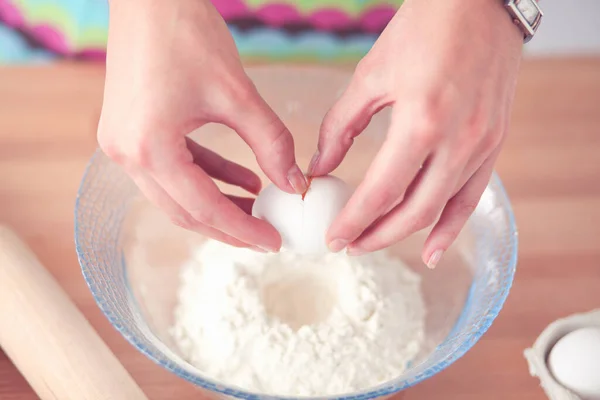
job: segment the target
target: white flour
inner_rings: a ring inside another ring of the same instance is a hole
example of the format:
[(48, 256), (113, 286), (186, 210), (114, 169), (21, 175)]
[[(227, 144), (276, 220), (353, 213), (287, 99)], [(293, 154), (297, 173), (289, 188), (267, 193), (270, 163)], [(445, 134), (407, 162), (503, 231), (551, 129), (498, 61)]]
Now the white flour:
[(333, 395), (367, 388), (399, 376), (418, 353), (424, 341), (425, 310), (420, 288), (420, 277), (396, 260), (381, 252), (353, 258), (340, 253), (313, 259), (286, 254), (262, 254), (244, 249), (236, 249), (214, 241), (207, 241), (183, 268), (172, 335), (182, 355), (208, 377), (252, 391), (270, 394), (297, 396)]

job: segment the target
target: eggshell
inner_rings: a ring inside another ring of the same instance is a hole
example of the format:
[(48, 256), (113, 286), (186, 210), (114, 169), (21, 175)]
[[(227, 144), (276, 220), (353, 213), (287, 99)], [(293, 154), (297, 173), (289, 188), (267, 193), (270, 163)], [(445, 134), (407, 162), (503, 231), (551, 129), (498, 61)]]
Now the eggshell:
[(600, 328), (596, 327), (580, 328), (569, 333), (560, 339), (552, 348), (548, 357), (548, 366), (553, 376), (559, 383), (585, 400), (600, 400)]
[(325, 240), (326, 231), (347, 202), (352, 192), (349, 186), (339, 178), (329, 175), (327, 176), (313, 178), (309, 188), (303, 200), (301, 195), (286, 193), (271, 183), (261, 191), (254, 204), (252, 212), (253, 216), (266, 220), (278, 230), (282, 237), (282, 250), (302, 254), (313, 255), (326, 253), (328, 249)]

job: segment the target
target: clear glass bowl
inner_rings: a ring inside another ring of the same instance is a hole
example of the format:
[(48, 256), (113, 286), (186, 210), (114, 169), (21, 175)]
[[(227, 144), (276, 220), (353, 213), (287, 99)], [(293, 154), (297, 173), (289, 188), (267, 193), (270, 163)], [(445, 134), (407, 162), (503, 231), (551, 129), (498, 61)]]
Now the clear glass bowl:
[[(138, 350), (169, 371), (207, 390), (217, 394), (249, 399), (277, 397), (251, 392), (209, 378), (187, 362), (178, 352), (169, 335), (178, 284), (178, 270), (193, 246), (201, 242), (203, 237), (171, 225), (165, 216), (142, 199), (132, 181), (99, 150), (91, 160), (82, 182), (76, 204), (75, 227), (76, 247), (83, 274), (98, 305), (117, 330)], [(389, 249), (422, 277), (422, 290), (427, 307), (426, 332), (427, 344), (405, 373), (392, 380), (359, 392), (339, 394), (338, 399), (368, 399), (388, 395), (409, 387), (440, 372), (468, 351), (487, 330), (501, 309), (512, 283), (517, 260), (517, 233), (509, 200), (498, 177), (494, 175), (473, 215), (457, 241), (449, 250), (438, 267), (432, 271), (425, 268), (420, 260), (420, 252), (427, 232), (421, 232)], [(298, 162), (306, 167), (316, 146), (319, 125), (325, 113), (349, 81), (349, 71), (316, 67), (265, 66), (249, 68), (248, 72), (261, 93), (294, 134)], [(384, 111), (373, 120), (363, 135), (359, 137), (343, 163), (334, 174), (352, 184), (357, 184), (381, 142), (390, 116)], [(219, 125), (209, 125), (194, 133), (193, 137), (204, 145), (254, 170), (266, 181), (249, 149), (235, 133)], [(236, 195), (236, 189), (222, 185), (223, 189)]]

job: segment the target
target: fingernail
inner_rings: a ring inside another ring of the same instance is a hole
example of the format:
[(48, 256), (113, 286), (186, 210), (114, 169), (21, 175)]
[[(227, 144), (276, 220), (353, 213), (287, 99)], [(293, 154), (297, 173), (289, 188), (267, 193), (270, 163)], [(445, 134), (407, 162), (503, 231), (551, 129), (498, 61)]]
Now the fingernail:
[(251, 246), (248, 248), (258, 252), (263, 253), (269, 253), (269, 251), (264, 249), (257, 246)]
[(307, 188), (307, 182), (305, 177), (299, 167), (295, 164), (288, 172), (288, 180), (290, 184), (294, 190), (297, 194), (302, 194), (306, 192)]
[(349, 247), (347, 250), (347, 254), (351, 256), (359, 256), (364, 254), (368, 252), (367, 251), (359, 247)]
[(251, 187), (252, 193), (257, 194), (259, 194), (262, 188), (262, 181), (259, 179), (261, 178), (254, 178), (252, 182), (251, 183)]
[(256, 247), (258, 247), (264, 251), (270, 253), (277, 253), (280, 251), (279, 248), (275, 248), (275, 247), (270, 248), (267, 246), (259, 245)]
[(437, 265), (441, 259), (442, 256), (444, 252), (443, 250), (435, 250), (431, 255), (427, 263), (427, 267), (430, 269), (434, 269)]
[(318, 149), (313, 156), (310, 162), (308, 167), (307, 174), (308, 176), (312, 176), (313, 171), (315, 168), (318, 161), (320, 157), (320, 153)]
[(330, 251), (336, 253), (342, 250), (348, 245), (348, 241), (343, 239), (333, 239), (328, 245)]

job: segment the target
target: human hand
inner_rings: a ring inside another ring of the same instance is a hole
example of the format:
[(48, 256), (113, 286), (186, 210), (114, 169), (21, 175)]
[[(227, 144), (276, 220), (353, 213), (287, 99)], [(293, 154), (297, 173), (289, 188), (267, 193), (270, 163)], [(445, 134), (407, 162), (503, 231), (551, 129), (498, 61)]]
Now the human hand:
[(233, 40), (223, 20), (208, 0), (179, 0), (175, 2), (143, 0), (112, 0), (104, 99), (97, 139), (103, 151), (125, 169), (148, 199), (168, 213), (174, 223), (235, 246), (275, 251), (281, 247), (281, 236), (271, 225), (250, 215), (252, 200), (223, 195), (211, 178), (238, 186), (256, 194), (261, 188), (261, 181), (253, 172), (223, 158), (189, 139), (185, 136), (205, 124), (213, 122), (226, 125), (235, 130), (252, 149), (266, 175), (283, 191), (302, 194), (306, 189), (305, 178), (295, 161), (293, 139), (286, 127), (260, 96), (243, 69)]
[(328, 231), (327, 240), (332, 252), (347, 248), (349, 254), (359, 254), (384, 248), (434, 224), (422, 252), (423, 261), (431, 268), (435, 267), (443, 253), (453, 242), (475, 208), (488, 182), (507, 129), (511, 105), (513, 99), (523, 38), (499, 0), (463, 0), (407, 0), (367, 55), (361, 60), (347, 89), (325, 116), (321, 128), (318, 148), (307, 175), (323, 175), (332, 171), (340, 164), (356, 137), (366, 128), (372, 116), (384, 107), (393, 106), (391, 124), (385, 141), (354, 194)]

